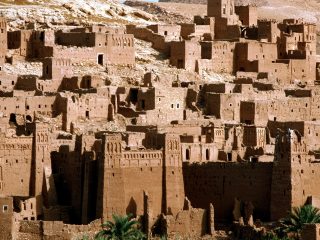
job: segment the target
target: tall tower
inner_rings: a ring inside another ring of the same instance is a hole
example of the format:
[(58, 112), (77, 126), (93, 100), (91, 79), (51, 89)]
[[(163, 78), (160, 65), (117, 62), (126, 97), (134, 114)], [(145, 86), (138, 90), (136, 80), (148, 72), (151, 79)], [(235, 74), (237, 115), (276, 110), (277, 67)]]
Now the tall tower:
[(34, 135), (33, 158), (33, 176), (34, 182), (32, 191), (37, 200), (37, 211), (39, 216), (42, 212), (42, 204), (49, 206), (55, 205), (57, 200), (54, 182), (52, 174), (51, 157), (50, 152), (50, 138), (49, 125), (45, 123), (36, 122), (35, 125)]
[(215, 17), (215, 22), (214, 29), (215, 39), (238, 39), (241, 35), (241, 31), (240, 27), (241, 23), (239, 20), (239, 16), (235, 13), (235, 7), (234, 0), (208, 0), (207, 13), (208, 17)]
[(103, 136), (102, 143), (102, 152), (103, 154), (102, 159), (99, 159), (99, 170), (98, 189), (97, 206), (96, 215), (104, 220), (111, 219), (112, 214), (125, 214), (125, 202), (124, 183), (122, 175), (122, 169), (120, 168), (120, 164), (122, 156), (122, 145), (121, 147), (122, 138), (120, 134), (107, 134)]
[(288, 212), (294, 207), (303, 205), (308, 197), (304, 196), (303, 185), (303, 180), (301, 174), (303, 171), (303, 166), (306, 160), (307, 153), (306, 144), (302, 139), (300, 133), (294, 130), (289, 129), (285, 132), (279, 132), (277, 138), (276, 138), (275, 155), (272, 178), (271, 193), (271, 204), (270, 208), (271, 214), (271, 220), (277, 220), (286, 216)]
[(224, 18), (228, 18), (236, 16), (235, 11), (235, 7), (234, 0), (208, 0), (207, 9), (207, 13), (208, 17), (214, 17), (217, 19)]
[(179, 135), (171, 134), (165, 134), (164, 137), (165, 142), (164, 151), (164, 162), (163, 166), (164, 168), (163, 175), (164, 173), (163, 200), (163, 212), (169, 215), (171, 214), (175, 216), (177, 213), (183, 209), (185, 196), (182, 169), (181, 144)]

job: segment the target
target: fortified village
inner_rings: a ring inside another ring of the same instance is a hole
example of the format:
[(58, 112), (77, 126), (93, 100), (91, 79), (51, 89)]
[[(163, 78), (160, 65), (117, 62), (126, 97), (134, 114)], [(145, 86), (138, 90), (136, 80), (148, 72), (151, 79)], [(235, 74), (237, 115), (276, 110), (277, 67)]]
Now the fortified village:
[[(264, 222), (276, 221), (283, 217), (294, 207), (308, 203), (320, 208), (320, 58), (316, 52), (316, 25), (299, 19), (286, 19), (281, 22), (270, 20), (258, 20), (257, 7), (249, 5), (236, 7), (233, 0), (208, 0), (207, 17), (194, 16), (194, 24), (164, 25), (132, 25), (122, 26), (96, 25), (56, 30), (25, 29), (17, 31), (7, 31), (7, 19), (0, 20), (0, 206), (0, 239), (78, 239), (86, 233), (93, 233), (99, 230), (101, 222), (111, 219), (113, 214), (131, 214), (140, 221), (145, 233), (151, 235), (159, 233), (196, 238), (205, 235), (214, 235), (219, 226), (236, 223), (240, 229), (256, 229)], [(186, 80), (183, 75), (163, 73), (155, 71), (139, 72), (136, 68), (136, 41), (150, 42), (167, 63), (167, 67), (194, 74), (195, 78)], [(7, 72), (9, 68), (21, 63), (32, 64), (41, 68), (43, 72), (26, 74)], [(303, 240), (319, 240), (320, 225), (306, 225), (303, 231)], [(126, 84), (110, 82), (107, 77), (121, 75), (139, 79), (138, 83)], [(209, 73), (228, 74), (232, 77), (219, 81), (206, 81), (201, 77)], [(87, 64), (92, 71), (75, 71), (82, 64)], [(95, 73), (93, 69), (102, 69), (103, 74)]]

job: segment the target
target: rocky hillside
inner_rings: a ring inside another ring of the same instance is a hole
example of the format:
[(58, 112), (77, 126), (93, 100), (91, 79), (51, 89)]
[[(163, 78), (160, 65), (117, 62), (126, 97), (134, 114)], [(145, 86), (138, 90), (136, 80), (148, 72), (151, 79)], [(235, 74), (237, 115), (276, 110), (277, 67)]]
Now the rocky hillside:
[[(260, 18), (271, 18), (275, 19), (280, 20), (284, 18), (302, 18), (310, 22), (320, 22), (320, 0), (235, 0), (236, 4), (239, 5), (254, 4), (258, 6), (258, 9)], [(202, 10), (203, 14), (207, 13), (205, 5), (208, 0), (160, 0), (160, 3), (155, 4), (164, 8), (171, 8), (171, 3), (180, 3), (176, 5), (184, 4), (188, 3), (188, 7), (185, 8), (187, 12), (189, 8), (192, 12), (195, 7), (200, 11)], [(190, 6), (189, 3), (196, 4), (201, 4), (197, 6)]]
[(22, 28), (31, 24), (36, 23), (40, 27), (44, 27), (57, 28), (63, 25), (75, 25), (95, 23), (101, 23), (99, 22), (116, 24), (129, 23), (143, 23), (157, 21), (157, 19), (152, 15), (137, 9), (132, 8), (111, 0), (2, 0), (0, 3), (0, 14), (8, 19), (10, 29)]

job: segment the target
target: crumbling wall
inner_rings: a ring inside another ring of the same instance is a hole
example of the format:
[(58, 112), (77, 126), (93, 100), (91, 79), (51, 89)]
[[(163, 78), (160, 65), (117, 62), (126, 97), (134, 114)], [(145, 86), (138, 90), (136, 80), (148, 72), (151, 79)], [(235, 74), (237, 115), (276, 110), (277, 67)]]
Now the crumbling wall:
[(21, 221), (17, 222), (17, 231), (15, 234), (17, 240), (27, 240), (32, 239), (37, 240), (46, 239), (50, 240), (59, 239), (69, 240), (76, 239), (81, 239), (86, 236), (93, 237), (101, 228), (100, 226), (102, 221), (98, 219), (91, 223), (87, 225), (69, 225), (62, 222), (56, 221)]
[(166, 227), (168, 235), (192, 238), (197, 238), (202, 236), (208, 233), (208, 214), (207, 210), (191, 208), (191, 209), (181, 211), (175, 216), (170, 215), (165, 217), (166, 221)]

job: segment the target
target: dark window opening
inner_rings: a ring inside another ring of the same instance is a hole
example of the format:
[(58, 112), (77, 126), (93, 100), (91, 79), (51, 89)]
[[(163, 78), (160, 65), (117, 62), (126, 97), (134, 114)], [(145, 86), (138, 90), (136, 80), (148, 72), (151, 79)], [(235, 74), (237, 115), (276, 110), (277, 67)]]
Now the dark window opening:
[(3, 212), (7, 212), (8, 210), (8, 205), (3, 205)]
[(223, 6), (223, 14), (226, 14), (226, 6)]
[(184, 61), (180, 59), (179, 59), (177, 63), (177, 68), (180, 69), (184, 68)]
[(190, 160), (190, 150), (188, 149), (186, 149), (186, 160)]
[(145, 109), (145, 100), (141, 100), (141, 107), (144, 111)]
[(45, 38), (44, 32), (41, 32), (40, 35), (40, 39), (43, 43)]
[(16, 114), (12, 114), (14, 113), (10, 114), (9, 122), (12, 123), (16, 124), (17, 123), (16, 120)]
[(26, 118), (27, 121), (32, 122), (32, 117), (29, 115), (27, 115)]
[(210, 153), (209, 149), (206, 149), (206, 160), (210, 160)]
[(228, 161), (232, 161), (232, 153), (227, 153), (227, 159)]
[(103, 65), (103, 54), (98, 54), (98, 63), (99, 65)]
[(86, 118), (89, 118), (89, 111), (86, 111), (85, 115), (86, 113)]

